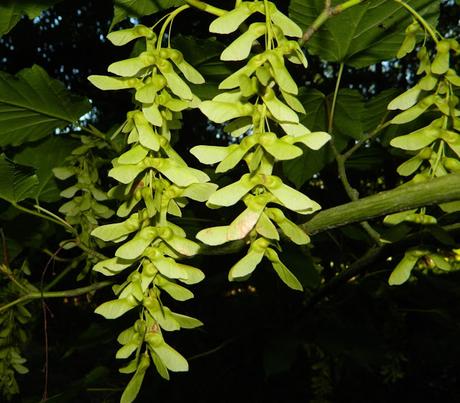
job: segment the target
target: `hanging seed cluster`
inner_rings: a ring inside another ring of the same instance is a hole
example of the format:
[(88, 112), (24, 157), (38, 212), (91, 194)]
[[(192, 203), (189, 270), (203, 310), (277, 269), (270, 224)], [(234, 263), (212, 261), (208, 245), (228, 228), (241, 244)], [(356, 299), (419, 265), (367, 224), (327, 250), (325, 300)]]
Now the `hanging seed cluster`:
[[(169, 215), (181, 217), (181, 210), (187, 203), (187, 199), (206, 201), (216, 188), (205, 173), (189, 167), (170, 145), (171, 130), (180, 128), (182, 110), (195, 106), (198, 100), (191, 91), (187, 81), (198, 84), (205, 81), (200, 73), (185, 61), (180, 51), (162, 47), (162, 37), (158, 38), (153, 30), (140, 24), (134, 28), (113, 32), (107, 38), (115, 45), (121, 46), (141, 37), (146, 49), (136, 57), (114, 63), (107, 68), (114, 76), (92, 76), (88, 79), (101, 90), (132, 89), (137, 108), (129, 112), (122, 130), (126, 138), (127, 150), (113, 161), (113, 166), (108, 175), (120, 183), (109, 191), (109, 196), (122, 201), (116, 215), (123, 221), (101, 226), (92, 231), (92, 235), (100, 239), (117, 245), (114, 257), (100, 262), (94, 266), (94, 270), (107, 276), (128, 273), (125, 283), (112, 287), (118, 299), (103, 303), (95, 311), (108, 319), (116, 318), (133, 309), (138, 309), (139, 317), (135, 324), (120, 334), (118, 340), (122, 345), (116, 356), (121, 359), (134, 357), (120, 372), (135, 373), (122, 398), (129, 402), (137, 394), (145, 372), (152, 360), (162, 377), (169, 379), (168, 371), (187, 371), (188, 364), (184, 357), (165, 342), (162, 332), (196, 327), (202, 324), (199, 320), (173, 312), (163, 304), (162, 297), (164, 293), (181, 302), (193, 297), (192, 292), (180, 284), (195, 284), (205, 277), (199, 269), (179, 263), (178, 259), (195, 255), (200, 247), (197, 243), (187, 238), (184, 230), (168, 220)], [(172, 20), (167, 19), (163, 28)]]
[[(16, 374), (24, 374), (28, 373), (28, 369), (25, 365), (27, 360), (21, 355), (21, 351), (28, 339), (28, 334), (27, 330), (32, 316), (28, 309), (24, 305), (18, 304), (13, 307), (0, 313), (0, 324), (1, 328), (0, 335), (0, 393), (9, 401), (19, 393), (19, 388), (16, 378)], [(5, 265), (1, 265), (1, 271), (8, 274), (8, 271), (20, 283), (22, 287), (37, 292), (38, 290), (25, 278), (25, 274), (30, 274), (26, 261), (22, 268), (11, 273), (10, 268)], [(9, 282), (7, 285), (2, 285), (0, 295), (0, 302), (6, 302), (18, 297), (23, 292), (14, 282)]]
[[(63, 213), (67, 222), (77, 229), (80, 242), (90, 247), (94, 246), (94, 238), (89, 237), (91, 232), (97, 226), (100, 219), (108, 219), (115, 213), (101, 202), (108, 200), (107, 193), (100, 189), (101, 185), (98, 170), (105, 161), (101, 158), (96, 156), (98, 151), (108, 147), (106, 142), (98, 138), (81, 135), (78, 138), (82, 144), (73, 150), (70, 156), (65, 159), (66, 165), (54, 168), (53, 172), (56, 178), (64, 180), (74, 177), (75, 183), (61, 192), (61, 196), (70, 200), (60, 207), (59, 212)], [(99, 243), (97, 246), (101, 247), (103, 243)]]
[[(436, 44), (433, 56), (426, 46), (427, 32), (425, 32), (425, 42), (418, 51), (417, 56), (420, 63), (417, 74), (421, 77), (414, 86), (394, 99), (387, 107), (391, 110), (402, 110), (390, 122), (399, 125), (409, 123), (424, 115), (434, 116), (429, 124), (408, 134), (392, 138), (390, 145), (410, 152), (413, 156), (398, 167), (397, 171), (401, 176), (408, 177), (413, 176), (409, 182), (417, 183), (452, 173), (460, 173), (460, 118), (459, 99), (455, 94), (460, 88), (460, 78), (451, 66), (451, 57), (460, 55), (460, 44), (454, 39), (440, 38), (437, 33), (432, 38)], [(422, 268), (427, 267), (449, 271), (453, 267), (446, 257), (436, 251), (414, 248), (407, 251), (390, 276), (389, 283), (397, 286), (408, 280), (413, 269), (418, 265)], [(436, 224), (436, 218), (426, 213), (424, 208), (405, 211), (387, 216), (384, 221), (387, 225), (395, 225), (405, 221), (420, 224)], [(422, 26), (415, 20), (406, 30), (406, 37), (398, 53), (399, 59), (414, 50)], [(460, 202), (443, 203), (439, 207), (447, 213), (460, 211)]]
[[(408, 134), (394, 138), (390, 144), (395, 147), (408, 151), (415, 154), (412, 158), (400, 165), (397, 170), (400, 175), (407, 177), (414, 175), (411, 181), (416, 182), (424, 181), (434, 177), (440, 177), (452, 172), (460, 172), (460, 109), (458, 109), (459, 99), (455, 94), (460, 89), (460, 78), (450, 66), (451, 53), (457, 57), (460, 53), (460, 44), (454, 39), (435, 39), (436, 47), (433, 57), (425, 45), (421, 47), (417, 54), (420, 63), (417, 74), (421, 76), (417, 83), (411, 88), (393, 100), (387, 107), (391, 110), (403, 110), (391, 120), (392, 124), (403, 124), (411, 122), (423, 115), (429, 113), (436, 116), (428, 125)], [(418, 23), (414, 22), (406, 32), (406, 38), (398, 55), (403, 55), (412, 51), (415, 45), (415, 38)], [(460, 209), (460, 203), (439, 206), (448, 212)]]
[(280, 260), (280, 233), (295, 244), (304, 245), (309, 242), (308, 236), (283, 213), (286, 209), (299, 214), (310, 214), (321, 208), (316, 202), (286, 184), (272, 173), (276, 162), (293, 159), (302, 155), (302, 149), (295, 144), (301, 143), (315, 150), (321, 148), (331, 137), (323, 131), (313, 133), (299, 122), (299, 115), (306, 112), (297, 97), (298, 88), (285, 65), (286, 60), (307, 67), (307, 61), (297, 41), (289, 39), (302, 37), (302, 31), (295, 23), (277, 9), (273, 2), (240, 2), (235, 8), (212, 22), (210, 32), (220, 34), (232, 34), (252, 15), (262, 15), (265, 21), (252, 23), (221, 54), (221, 60), (240, 61), (248, 59), (245, 65), (220, 83), (219, 87), (222, 91), (214, 99), (200, 103), (199, 108), (212, 122), (225, 124), (225, 130), (235, 137), (247, 134), (240, 143), (224, 147), (214, 146), (196, 146), (191, 151), (203, 164), (217, 164), (216, 173), (229, 172), (243, 160), (249, 170), (239, 180), (218, 190), (210, 196), (207, 205), (211, 208), (230, 207), (242, 200), (246, 209), (228, 225), (208, 228), (199, 232), (196, 238), (209, 245), (218, 245), (235, 240), (246, 239), (249, 246), (248, 254), (232, 267), (229, 273), (229, 280), (245, 278), (251, 274), (264, 257), (268, 259), (283, 282), (293, 289), (302, 290), (301, 284)]

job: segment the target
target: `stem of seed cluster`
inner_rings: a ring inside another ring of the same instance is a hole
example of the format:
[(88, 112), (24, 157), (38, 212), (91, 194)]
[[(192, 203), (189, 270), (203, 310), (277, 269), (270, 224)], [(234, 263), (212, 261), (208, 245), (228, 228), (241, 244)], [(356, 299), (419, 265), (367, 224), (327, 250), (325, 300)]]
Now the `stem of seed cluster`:
[(227, 13), (227, 11), (211, 5), (199, 0), (185, 0), (185, 1), (188, 5), (219, 17), (222, 16)]
[(328, 132), (331, 134), (333, 130), (333, 125), (335, 110), (337, 98), (343, 73), (344, 68), (344, 64), (343, 61), (340, 65), (337, 77), (335, 89), (334, 91), (332, 103), (329, 117), (328, 128)]
[(265, 14), (266, 34), (266, 50), (270, 50), (272, 48), (273, 34), (272, 30), (270, 14), (268, 0), (264, 0)]
[[(62, 226), (74, 234), (76, 233), (74, 228), (68, 223), (64, 220), (54, 214), (49, 214), (51, 212), (45, 211), (50, 215), (46, 215), (34, 210), (28, 208), (13, 202), (12, 205), (19, 210), (28, 214), (36, 216)], [(46, 210), (39, 206), (35, 205), (34, 207), (35, 207), (40, 210)]]
[(393, 0), (399, 3), (411, 13), (431, 36), (435, 43), (438, 43), (439, 41), (433, 29), (421, 15), (413, 8), (402, 0)]
[(176, 9), (169, 14), (162, 26), (158, 36), (157, 46), (157, 50), (160, 50), (162, 46), (163, 38), (163, 37), (168, 26), (174, 19), (179, 13), (189, 8), (190, 8), (190, 6), (186, 4)]

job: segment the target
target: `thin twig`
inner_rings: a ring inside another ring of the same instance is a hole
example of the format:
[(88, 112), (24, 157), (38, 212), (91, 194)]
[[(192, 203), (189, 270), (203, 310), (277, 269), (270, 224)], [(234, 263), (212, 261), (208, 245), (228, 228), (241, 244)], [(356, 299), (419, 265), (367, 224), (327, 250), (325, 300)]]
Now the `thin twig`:
[(74, 289), (59, 291), (30, 292), (4, 305), (0, 306), (0, 313), (5, 311), (18, 304), (25, 303), (35, 299), (50, 298), (61, 298), (72, 297), (87, 294), (106, 287), (111, 285), (114, 283), (111, 281), (103, 281), (101, 282), (94, 283), (88, 286)]
[(344, 160), (346, 160), (352, 156), (358, 149), (368, 141), (374, 138), (375, 137), (383, 130), (391, 124), (390, 121), (385, 121), (389, 113), (390, 112), (387, 112), (382, 120), (382, 122), (371, 132), (365, 137), (354, 144), (349, 150), (344, 153), (342, 153)]
[(241, 336), (237, 336), (239, 337), (234, 337), (226, 340), (214, 348), (201, 353), (196, 354), (186, 359), (189, 361), (204, 357), (215, 353), (222, 349), (233, 342)]
[(318, 30), (328, 19), (341, 13), (349, 8), (359, 4), (363, 3), (368, 0), (349, 0), (335, 6), (332, 6), (331, 1), (325, 0), (325, 5), (323, 10), (315, 20), (310, 26), (304, 33), (300, 41), (300, 45), (303, 45), (311, 39), (311, 38)]

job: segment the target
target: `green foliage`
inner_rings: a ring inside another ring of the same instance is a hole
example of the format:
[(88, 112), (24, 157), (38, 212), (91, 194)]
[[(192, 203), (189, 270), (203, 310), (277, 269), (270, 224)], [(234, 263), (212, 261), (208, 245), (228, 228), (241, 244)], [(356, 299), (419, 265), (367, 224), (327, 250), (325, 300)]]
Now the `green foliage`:
[[(450, 162), (460, 157), (460, 136), (456, 131), (460, 126), (459, 113), (457, 108), (459, 100), (455, 93), (460, 84), (460, 80), (454, 70), (450, 69), (450, 53), (460, 55), (460, 44), (454, 39), (441, 38), (431, 30), (427, 30), (424, 35), (430, 35), (436, 46), (434, 58), (426, 47), (422, 46), (418, 51), (417, 56), (420, 62), (417, 74), (423, 76), (413, 87), (397, 97), (388, 104), (388, 110), (403, 110), (392, 119), (391, 123), (400, 125), (411, 122), (427, 113), (431, 113), (431, 123), (410, 133), (393, 138), (390, 143), (394, 147), (409, 151), (416, 151), (416, 155), (399, 166), (397, 170), (400, 175), (407, 177), (416, 174), (411, 181), (422, 182), (434, 177), (446, 176), (449, 172), (456, 172), (455, 163)], [(389, 285), (399, 285), (408, 280), (412, 270), (419, 259), (424, 256), (435, 261), (433, 266), (447, 271), (452, 267), (441, 257), (431, 258), (429, 252), (414, 250), (405, 253), (403, 258), (394, 269), (389, 279)], [(394, 214), (384, 219), (387, 224), (398, 224), (404, 221), (413, 222), (419, 224), (437, 224), (436, 218), (426, 213), (425, 208)], [(459, 211), (459, 204), (455, 202), (445, 206), (441, 204), (440, 208), (449, 213)], [(398, 52), (402, 56), (409, 51), (406, 40), (402, 45), (403, 51)], [(406, 37), (412, 37), (412, 30), (406, 30)]]
[[(385, 0), (372, 0), (359, 4), (344, 11), (334, 19), (327, 21), (311, 39), (307, 45), (310, 52), (330, 62), (343, 62), (348, 65), (358, 68), (366, 66), (395, 57), (404, 38), (405, 30), (412, 18), (403, 6), (394, 2)], [(290, 15), (304, 30), (311, 25), (323, 9), (325, 3), (321, 0), (316, 0), (305, 2), (301, 0), (293, 0), (290, 5)], [(430, 23), (435, 26), (439, 8), (439, 0), (416, 0), (409, 3)], [(337, 0), (332, 0), (334, 6), (343, 2)]]
[(32, 19), (40, 15), (41, 12), (46, 9), (61, 1), (62, 0), (23, 0), (19, 1), (11, 0), (4, 0), (0, 6), (0, 37), (5, 34), (6, 34), (15, 26), (25, 14), (28, 18)]
[[(28, 338), (27, 326), (31, 320), (32, 316), (31, 312), (21, 304), (6, 311), (0, 312), (0, 322), (1, 326), (0, 337), (0, 392), (5, 399), (10, 400), (15, 395), (19, 394), (19, 387), (16, 379), (16, 375), (24, 375), (29, 371), (25, 365), (27, 360), (23, 357), (21, 352)], [(0, 272), (2, 275), (13, 276), (17, 279), (17, 283), (12, 283), (6, 284), (2, 281), (2, 288), (0, 294), (0, 301), (4, 303), (21, 292), (21, 288), (29, 289), (33, 290), (35, 288), (25, 278), (28, 273), (30, 276), (26, 262), (21, 269), (11, 273), (10, 268), (3, 264), (0, 267)]]
[(3, 155), (0, 158), (0, 198), (14, 204), (32, 196), (36, 194), (36, 190), (39, 183), (37, 176), (33, 168), (17, 164), (11, 161)]
[(75, 122), (91, 109), (88, 100), (73, 96), (67, 91), (62, 83), (49, 77), (45, 70), (36, 65), (19, 72), (16, 77), (0, 71), (0, 146), (13, 145), (17, 146), (29, 141), (35, 141), (49, 135), (52, 130), (64, 127)]
[(56, 162), (64, 160), (76, 146), (76, 142), (56, 136), (46, 138), (41, 141), (26, 147), (14, 156), (15, 162), (36, 168), (36, 173), (39, 183), (35, 193), (34, 198), (46, 202), (55, 202), (60, 200), (60, 190), (54, 177), (52, 169), (56, 167)]
[(183, 0), (114, 0), (114, 16), (111, 24), (111, 28), (121, 22), (128, 17), (141, 17), (153, 14), (159, 11), (170, 8), (179, 6), (185, 3)]

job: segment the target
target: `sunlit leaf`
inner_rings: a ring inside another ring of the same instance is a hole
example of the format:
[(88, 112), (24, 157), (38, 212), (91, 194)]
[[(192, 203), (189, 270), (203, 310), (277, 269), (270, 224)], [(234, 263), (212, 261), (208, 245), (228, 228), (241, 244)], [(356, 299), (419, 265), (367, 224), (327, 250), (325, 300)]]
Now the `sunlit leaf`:
[(93, 85), (102, 90), (115, 90), (135, 88), (141, 83), (136, 79), (124, 77), (115, 77), (100, 75), (92, 75), (87, 78)]
[(201, 146), (196, 146), (190, 149), (190, 153), (196, 157), (201, 163), (206, 164), (213, 164), (222, 161), (231, 151), (233, 149), (238, 147), (238, 145), (220, 146), (209, 146), (199, 145)]
[(150, 61), (145, 58), (137, 57), (132, 58), (115, 62), (109, 65), (108, 72), (115, 74), (122, 77), (131, 77), (135, 76), (143, 69), (154, 63), (152, 58)]
[(324, 146), (331, 138), (329, 134), (325, 132), (311, 132), (313, 133), (306, 134), (295, 138), (293, 142), (300, 142), (308, 147), (313, 150), (318, 150)]
[(213, 205), (222, 206), (231, 206), (237, 202), (255, 186), (255, 185), (248, 180), (246, 176), (243, 176), (243, 178), (236, 182), (232, 184), (218, 190), (209, 197), (208, 203)]
[(204, 202), (208, 201), (209, 197), (216, 191), (218, 186), (212, 183), (197, 183), (189, 186), (182, 191), (182, 196), (187, 197), (193, 200)]
[(400, 285), (408, 280), (415, 265), (421, 256), (417, 251), (409, 251), (405, 253), (403, 258), (393, 270), (388, 281), (389, 285)]
[[(145, 112), (143, 113), (138, 112), (134, 116), (134, 120), (135, 124), (138, 134), (139, 142), (145, 147), (154, 151), (158, 151), (160, 147), (160, 143), (159, 136), (154, 131), (148, 120), (145, 116)], [(161, 116), (158, 111), (160, 125), (161, 125), (162, 120)], [(156, 112), (158, 110), (156, 107)]]
[(93, 270), (101, 273), (107, 276), (115, 275), (132, 265), (133, 261), (121, 259), (117, 257), (112, 258), (98, 262), (93, 268)]
[(270, 13), (270, 17), (273, 23), (280, 27), (283, 31), (284, 35), (289, 36), (300, 38), (302, 37), (303, 33), (302, 29), (291, 19), (278, 10)]
[(252, 13), (247, 4), (248, 3), (243, 2), (237, 7), (214, 20), (209, 27), (209, 31), (214, 33), (227, 34), (235, 31)]
[(126, 242), (115, 251), (115, 256), (125, 259), (130, 260), (138, 258), (145, 250), (150, 244), (157, 236), (157, 231), (152, 227), (145, 227), (139, 232), (130, 240)]
[(200, 231), (196, 234), (196, 238), (202, 242), (208, 245), (214, 246), (223, 244), (229, 241), (227, 233), (228, 231), (228, 226), (219, 226), (215, 227), (212, 227), (204, 229)]
[(127, 299), (126, 297), (122, 299), (118, 299), (106, 302), (100, 305), (96, 308), (95, 313), (99, 314), (108, 319), (115, 319), (121, 316), (138, 305), (137, 303)]
[(192, 100), (193, 96), (189, 86), (185, 82), (174, 70), (171, 64), (165, 60), (163, 60), (162, 63), (158, 64), (158, 67), (162, 74), (165, 78), (171, 91), (180, 98), (188, 100)]
[(179, 301), (185, 301), (190, 299), (194, 296), (192, 292), (186, 288), (164, 278), (162, 278), (157, 280), (157, 285), (163, 290), (167, 293), (173, 298)]
[(134, 165), (139, 163), (144, 160), (144, 159), (147, 155), (149, 151), (150, 150), (146, 148), (141, 145), (138, 145), (133, 147), (118, 157), (118, 163), (121, 164), (125, 164)]
[(130, 403), (134, 401), (138, 394), (140, 390), (145, 374), (147, 370), (150, 365), (150, 361), (147, 354), (142, 354), (140, 361), (135, 373), (126, 387), (121, 397), (120, 403)]
[(280, 260), (278, 255), (274, 249), (268, 248), (265, 255), (270, 260), (275, 271), (283, 282), (289, 287), (295, 290), (302, 291), (303, 287), (299, 281), (294, 275)]
[(229, 281), (233, 281), (236, 279), (245, 277), (252, 273), (264, 257), (264, 251), (249, 250), (246, 256), (245, 256), (234, 265), (231, 269), (228, 275)]
[(229, 240), (236, 240), (244, 238), (255, 226), (265, 206), (262, 203), (257, 210), (254, 210), (249, 208), (245, 209), (242, 213), (237, 216), (228, 227), (227, 236)]
[(139, 215), (136, 213), (129, 217), (126, 221), (118, 223), (103, 225), (96, 228), (91, 232), (91, 235), (103, 240), (108, 241), (115, 240), (123, 236), (135, 231), (139, 228), (140, 224), (139, 219)]
[(181, 328), (190, 329), (191, 329), (202, 326), (203, 324), (201, 321), (192, 317), (180, 314), (175, 313), (171, 313), (174, 318), (179, 324)]
[(127, 184), (131, 183), (146, 167), (141, 164), (137, 164), (135, 165), (120, 165), (113, 168), (109, 171), (109, 176), (113, 178), (122, 183)]
[(174, 372), (181, 372), (188, 371), (189, 367), (187, 362), (185, 358), (170, 346), (164, 342), (158, 346), (152, 347), (152, 348), (159, 357), (166, 367), (170, 370)]
[(310, 214), (317, 210), (321, 208), (319, 204), (312, 200), (302, 193), (288, 186), (281, 182), (267, 187), (274, 196), (277, 197), (284, 206), (294, 211), (296, 211), (302, 214)]
[(299, 122), (299, 118), (296, 112), (295, 112), (290, 108), (282, 102), (272, 93), (270, 95), (266, 95), (262, 97), (269, 110), (275, 118), (281, 122), (290, 122), (297, 123)]
[[(269, 62), (272, 67), (273, 76), (278, 84), (282, 90), (294, 95), (298, 93), (298, 88), (296, 84), (288, 70), (286, 69), (282, 55), (275, 51), (270, 51), (267, 56)], [(288, 103), (290, 101), (286, 100)]]
[(243, 116), (248, 116), (252, 115), (253, 109), (249, 104), (244, 105), (240, 103), (219, 102), (215, 101), (205, 101), (199, 105), (199, 109), (211, 120), (217, 123), (222, 123), (235, 118)]
[(194, 183), (205, 182), (209, 180), (209, 178), (206, 174), (201, 171), (191, 168), (185, 166), (185, 167), (171, 159), (161, 158), (157, 158), (151, 163), (155, 168), (162, 173), (170, 180), (179, 186), (188, 186)]
[(401, 148), (407, 150), (418, 150), (429, 145), (434, 141), (439, 138), (441, 134), (441, 130), (434, 127), (428, 126), (412, 133), (407, 135), (397, 137), (391, 140), (390, 144), (394, 147)]
[(303, 154), (300, 148), (281, 140), (275, 138), (265, 142), (261, 141), (263, 148), (270, 154), (278, 160), (288, 160), (296, 158)]
[(257, 232), (265, 238), (279, 240), (279, 235), (277, 230), (275, 226), (265, 213), (263, 212), (260, 216), (255, 227)]
[(224, 51), (221, 55), (221, 60), (229, 61), (234, 60), (242, 60), (248, 57), (254, 41), (258, 39), (260, 36), (264, 35), (266, 31), (266, 27), (265, 23), (254, 23), (249, 26), (247, 30), (236, 39), (229, 45), (228, 45)]
[(155, 36), (154, 32), (149, 28), (141, 24), (134, 27), (111, 32), (107, 35), (107, 39), (113, 44), (117, 46), (122, 46), (128, 43), (133, 40), (143, 37), (150, 39)]
[(388, 110), (394, 110), (398, 109), (402, 110), (406, 110), (416, 104), (419, 96), (421, 92), (421, 87), (415, 86), (405, 92), (401, 94), (391, 101), (388, 105)]

